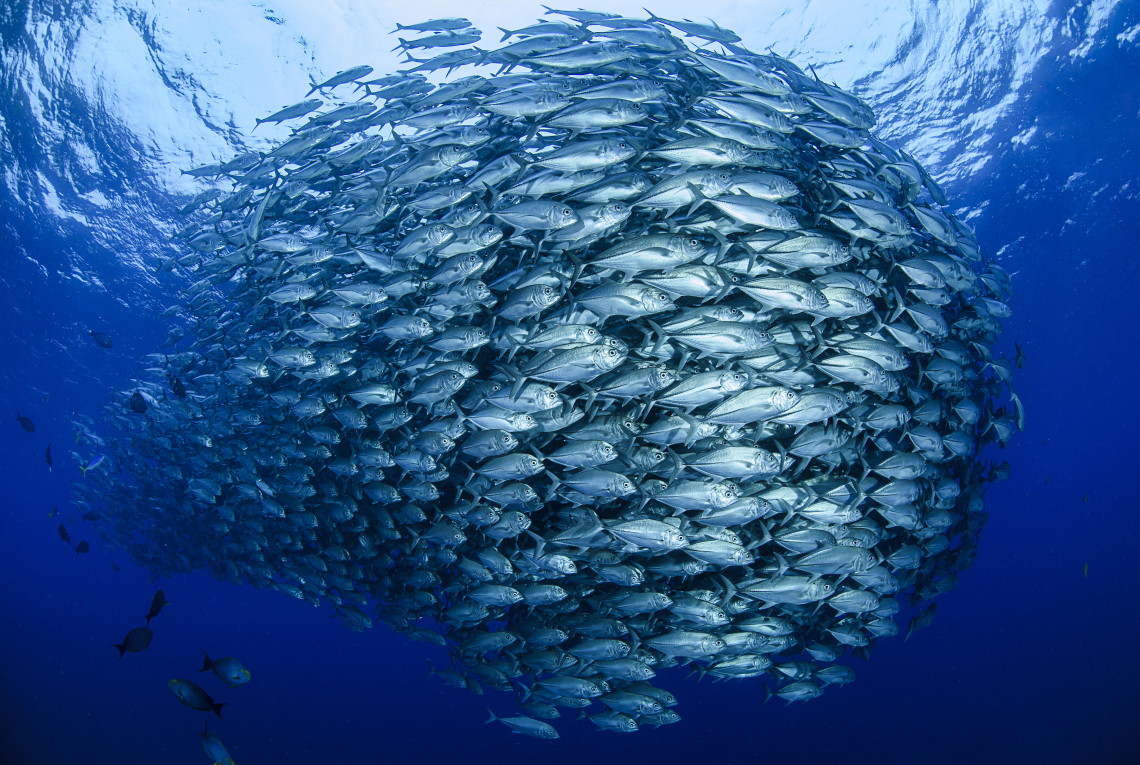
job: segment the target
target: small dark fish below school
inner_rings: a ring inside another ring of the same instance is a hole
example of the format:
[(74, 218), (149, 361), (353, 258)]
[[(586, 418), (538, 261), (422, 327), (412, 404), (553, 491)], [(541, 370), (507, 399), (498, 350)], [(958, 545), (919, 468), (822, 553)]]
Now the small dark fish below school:
[(225, 702), (219, 703), (214, 701), (206, 691), (191, 681), (177, 678), (169, 681), (168, 686), (176, 697), (185, 705), (193, 709), (204, 711), (212, 711), (221, 719), (221, 708), (227, 704)]
[(68, 532), (66, 528), (63, 523), (59, 523), (57, 530), (59, 536), (61, 540), (70, 545), (70, 537)]
[(113, 646), (119, 650), (119, 658), (121, 659), (125, 652), (140, 652), (148, 648), (153, 637), (153, 633), (148, 627), (136, 627), (128, 632), (122, 642)]
[(240, 661), (232, 657), (226, 657), (215, 661), (211, 660), (207, 653), (203, 650), (203, 665), (199, 672), (213, 671), (216, 676), (231, 687), (243, 685), (249, 682), (251, 678), (251, 673)]
[(89, 544), (86, 540), (82, 540), (76, 545), (75, 550), (77, 554), (84, 554), (89, 552), (90, 548)]
[(46, 448), (45, 453), (45, 461), (49, 468), (49, 472), (51, 470), (53, 465), (53, 461), (51, 449), (51, 443), (49, 442)]
[(234, 761), (221, 741), (215, 735), (208, 733), (208, 725), (204, 725), (202, 732), (200, 734), (202, 750), (208, 759), (215, 765), (234, 765)]
[(89, 333), (94, 342), (101, 347), (105, 349), (109, 349), (113, 347), (113, 341), (107, 334), (100, 332), (89, 330)]
[(16, 420), (25, 431), (30, 433), (35, 431), (36, 427), (33, 421), (29, 418), (21, 415), (17, 413)]
[(148, 625), (150, 620), (158, 615), (161, 611), (163, 607), (171, 604), (165, 598), (164, 591), (160, 589), (154, 594), (145, 618)]

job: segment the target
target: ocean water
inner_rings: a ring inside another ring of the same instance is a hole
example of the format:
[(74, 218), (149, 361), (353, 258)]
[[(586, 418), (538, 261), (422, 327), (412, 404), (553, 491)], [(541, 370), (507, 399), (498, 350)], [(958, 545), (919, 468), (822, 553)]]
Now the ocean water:
[[(201, 187), (179, 172), (285, 136), (253, 120), (303, 97), (310, 81), (362, 62), (384, 72), (397, 68), (390, 29), (431, 16), (468, 15), (482, 30), (531, 24), (543, 8), (528, 2), (497, 3), (476, 15), (453, 3), (309, 3), (201, 2), (190, 11), (162, 1), (8, 2), (0, 7), (0, 264), (0, 475), (5, 492), (0, 503), (0, 761), (7, 763), (201, 763), (198, 734), (206, 716), (179, 705), (165, 686), (175, 676), (196, 679), (228, 707), (209, 723), (238, 763), (509, 762), (579, 763), (584, 759), (623, 763), (834, 761), (850, 763), (1130, 763), (1140, 761), (1140, 682), (1136, 494), (1129, 486), (1140, 451), (1136, 299), (1140, 226), (1140, 4), (1133, 2), (711, 2), (649, 6), (662, 17), (709, 17), (737, 31), (752, 50), (770, 49), (862, 96), (878, 113), (877, 135), (911, 152), (942, 184), (956, 212), (975, 228), (984, 250), (1014, 275), (1014, 296), (999, 350), (1012, 357), (1015, 340), (1027, 358), (1014, 383), (1029, 415), (1026, 431), (986, 456), (1011, 463), (1011, 478), (987, 490), (988, 521), (977, 560), (939, 602), (935, 623), (910, 638), (881, 639), (867, 662), (848, 659), (859, 679), (803, 705), (765, 699), (760, 683), (665, 678), (681, 699), (682, 723), (622, 737), (563, 719), (558, 742), (534, 741), (483, 723), (486, 705), (507, 712), (506, 697), (467, 695), (424, 675), (437, 650), (384, 630), (353, 633), (330, 613), (273, 592), (224, 584), (201, 574), (156, 579), (121, 553), (111, 551), (71, 505), (71, 482), (81, 480), (70, 422), (76, 415), (96, 416), (167, 334), (161, 312), (175, 301), (181, 282), (155, 267), (172, 253), (179, 206)], [(111, 645), (140, 623), (157, 586), (172, 603), (151, 623), (156, 635), (148, 651), (118, 659)], [(197, 673), (202, 651), (241, 658), (254, 674), (250, 685), (229, 690)], [(79, 556), (55, 532), (60, 521), (92, 550)], [(640, 5), (615, 1), (606, 10), (641, 16)], [(89, 328), (111, 335), (111, 350), (91, 342)], [(36, 421), (28, 434), (13, 420), (17, 412)]]

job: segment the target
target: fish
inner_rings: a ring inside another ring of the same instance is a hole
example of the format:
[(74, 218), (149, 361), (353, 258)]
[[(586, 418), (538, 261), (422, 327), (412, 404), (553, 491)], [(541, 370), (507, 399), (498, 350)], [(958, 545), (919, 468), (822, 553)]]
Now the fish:
[(423, 32), (439, 32), (465, 29), (471, 26), (471, 22), (464, 18), (449, 17), (408, 24), (396, 23), (396, 31), (409, 30)]
[(234, 761), (226, 748), (218, 738), (208, 732), (208, 722), (200, 733), (201, 745), (203, 752), (210, 761), (216, 765), (234, 765)]
[(205, 690), (191, 681), (177, 678), (169, 681), (168, 686), (179, 701), (190, 708), (202, 711), (212, 711), (221, 719), (221, 708), (228, 704), (224, 702), (220, 703), (214, 701)]
[(306, 95), (306, 98), (319, 90), (331, 89), (343, 84), (354, 82), (372, 73), (373, 69), (370, 65), (359, 65), (343, 71), (339, 72), (318, 84), (314, 83), (312, 87)]
[(77, 554), (84, 554), (89, 552), (90, 546), (88, 542), (84, 540), (82, 540), (76, 545), (75, 550)]
[(128, 402), (130, 411), (137, 414), (144, 414), (147, 410), (147, 405), (145, 400), (139, 391), (134, 391), (131, 395)]
[(51, 471), (53, 464), (53, 460), (51, 450), (51, 442), (49, 442), (46, 447), (45, 452), (45, 462)]
[(113, 347), (113, 342), (110, 336), (102, 332), (91, 330), (89, 330), (89, 335), (96, 344), (105, 349), (109, 349)]
[[(264, 151), (189, 171), (213, 190), (187, 201), (171, 270), (184, 284), (168, 340), (105, 407), (101, 424), (78, 419), (75, 428), (101, 452), (85, 464), (74, 501), (108, 540), (158, 576), (199, 570), (331, 609), (349, 630), (384, 627), (431, 644), (449, 663), (432, 676), (475, 692), (512, 690), (520, 706), (488, 720), (523, 735), (556, 739), (555, 716), (574, 709), (603, 731), (631, 732), (681, 720), (655, 677), (674, 667), (744, 683), (789, 702), (810, 700), (852, 679), (842, 661), (899, 632), (900, 603), (915, 608), (908, 633), (922, 628), (979, 550), (989, 485), (1011, 471), (984, 456), (1024, 426), (1027, 408), (1012, 390), (1020, 364), (996, 353), (1014, 284), (915, 159), (875, 137), (872, 106), (779, 56), (752, 52), (735, 32), (715, 23), (548, 8), (551, 19), (511, 32), (494, 48), (464, 19), (436, 19), (397, 28), (398, 50), (433, 53), (381, 77), (364, 64), (298, 87), (306, 98), (267, 117), (284, 135)], [(233, 686), (250, 679), (240, 661), (204, 657), (203, 668)], [(172, 689), (194, 709), (215, 709), (202, 689), (173, 680)], [(166, 603), (157, 593), (148, 620)]]
[(489, 716), (487, 724), (498, 721), (502, 723), (516, 733), (536, 738), (550, 740), (560, 738), (557, 730), (547, 722), (522, 715), (507, 717), (499, 717), (492, 711), (488, 709)]
[(240, 661), (232, 657), (226, 657), (215, 661), (211, 660), (207, 653), (203, 650), (203, 665), (199, 672), (213, 671), (215, 675), (229, 686), (234, 687), (248, 683), (251, 678), (251, 673)]
[(103, 464), (106, 459), (104, 455), (98, 455), (81, 466), (81, 470), (84, 477), (85, 477), (88, 471), (96, 468)]
[(168, 374), (167, 379), (172, 392), (176, 398), (183, 399), (187, 397), (187, 392), (185, 386), (179, 378)]
[(33, 421), (29, 418), (21, 415), (17, 413), (15, 419), (25, 432), (35, 432), (36, 427)]
[(145, 617), (147, 626), (150, 620), (158, 615), (165, 605), (171, 605), (165, 598), (164, 590), (158, 589), (152, 598), (148, 611)]
[(309, 113), (322, 105), (323, 100), (314, 98), (302, 101), (283, 108), (265, 118), (255, 119), (255, 128), (265, 122), (279, 123), (285, 121), (295, 119)]
[(61, 540), (70, 545), (70, 537), (68, 532), (63, 523), (60, 523), (57, 528), (58, 534)]
[(140, 652), (148, 648), (153, 637), (153, 633), (148, 627), (136, 627), (128, 632), (122, 643), (113, 645), (119, 652), (119, 658), (121, 659), (125, 652)]

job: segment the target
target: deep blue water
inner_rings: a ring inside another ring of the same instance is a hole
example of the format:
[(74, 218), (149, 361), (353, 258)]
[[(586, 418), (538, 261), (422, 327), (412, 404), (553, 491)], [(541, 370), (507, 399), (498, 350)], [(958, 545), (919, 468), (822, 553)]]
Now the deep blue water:
[[(946, 185), (956, 207), (971, 211), (981, 245), (1014, 275), (1013, 318), (1007, 321), (1001, 351), (1020, 343), (1028, 360), (1014, 382), (1028, 413), (1028, 427), (994, 458), (1009, 460), (1012, 476), (986, 493), (990, 518), (976, 562), (940, 600), (935, 624), (912, 637), (879, 640), (869, 661), (854, 660), (858, 681), (802, 705), (765, 701), (759, 684), (666, 679), (664, 686), (683, 689), (680, 724), (624, 736), (595, 732), (587, 722), (560, 725), (559, 742), (537, 742), (483, 724), (486, 701), (424, 677), (434, 650), (377, 628), (357, 635), (319, 609), (272, 592), (220, 583), (200, 574), (157, 580), (121, 554), (111, 552), (70, 507), (70, 482), (80, 474), (69, 454), (73, 413), (94, 415), (166, 335), (158, 314), (179, 286), (169, 276), (155, 281), (116, 248), (122, 240), (30, 205), (27, 188), (0, 189), (0, 307), (4, 341), (0, 354), (0, 514), (0, 761), (11, 763), (204, 763), (197, 736), (205, 716), (178, 705), (165, 686), (172, 676), (199, 679), (200, 651), (243, 658), (254, 674), (249, 686), (228, 690), (209, 677), (202, 684), (228, 707), (210, 724), (239, 763), (484, 762), (687, 762), (1002, 763), (1140, 763), (1140, 682), (1136, 490), (1132, 487), (1140, 429), (1137, 288), (1140, 278), (1140, 47), (1116, 38), (1140, 22), (1136, 2), (1113, 8), (1091, 54), (1074, 57), (1064, 36), (1055, 38), (992, 131), (985, 166)], [(137, 238), (151, 237), (175, 205), (132, 158), (139, 149), (125, 131), (97, 129), (98, 112), (64, 100), (54, 108), (73, 112), (121, 162), (97, 181), (144, 213)], [(33, 114), (6, 72), (3, 160), (83, 179), (76, 160), (36, 136)], [(154, 622), (151, 649), (118, 660), (111, 645), (140, 623), (155, 589), (161, 585), (171, 603)], [(61, 520), (93, 549), (81, 557), (60, 541), (54, 528)], [(112, 333), (116, 346), (107, 352), (86, 338), (87, 327)], [(107, 289), (90, 290), (68, 273), (95, 274)], [(25, 433), (13, 420), (17, 411), (36, 420), (36, 433)], [(23, 27), (19, 15), (8, 14), (6, 34)], [(56, 463), (49, 472), (43, 454), (50, 440)], [(1062, 19), (1069, 9), (1059, 4), (1048, 13)]]

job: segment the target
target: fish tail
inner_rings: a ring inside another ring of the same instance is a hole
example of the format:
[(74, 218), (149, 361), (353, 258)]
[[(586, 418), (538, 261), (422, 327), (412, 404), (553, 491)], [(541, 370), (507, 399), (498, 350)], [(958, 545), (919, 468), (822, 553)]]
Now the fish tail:
[(219, 719), (222, 719), (221, 708), (227, 705), (226, 701), (221, 703), (216, 703), (212, 704), (212, 709)]
[(119, 659), (121, 659), (125, 652), (126, 648), (124, 644), (113, 644), (114, 648), (118, 649), (119, 653)]
[(206, 652), (199, 649), (203, 654), (203, 667), (198, 671), (203, 672), (211, 670), (214, 666), (214, 664), (211, 660)]

